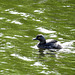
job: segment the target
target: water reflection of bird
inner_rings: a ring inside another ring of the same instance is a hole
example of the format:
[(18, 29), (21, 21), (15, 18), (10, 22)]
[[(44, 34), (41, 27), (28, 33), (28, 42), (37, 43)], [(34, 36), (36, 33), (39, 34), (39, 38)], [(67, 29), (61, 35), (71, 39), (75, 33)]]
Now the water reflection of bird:
[(59, 41), (53, 40), (47, 42), (46, 40), (42, 34), (40, 34), (36, 36), (37, 37), (32, 40), (39, 40), (41, 42), (36, 46), (40, 49), (61, 49), (62, 48), (60, 44), (56, 43)]

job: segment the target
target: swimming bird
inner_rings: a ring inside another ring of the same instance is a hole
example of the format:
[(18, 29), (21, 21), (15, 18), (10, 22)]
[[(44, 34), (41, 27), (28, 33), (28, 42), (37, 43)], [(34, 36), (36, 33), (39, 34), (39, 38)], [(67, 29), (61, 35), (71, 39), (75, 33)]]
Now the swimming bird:
[(47, 42), (43, 35), (41, 34), (40, 34), (36, 36), (37, 37), (32, 40), (39, 40), (40, 41), (38, 45), (36, 46), (40, 49), (61, 49), (62, 48), (61, 45), (57, 44), (58, 41), (53, 39), (52, 40)]

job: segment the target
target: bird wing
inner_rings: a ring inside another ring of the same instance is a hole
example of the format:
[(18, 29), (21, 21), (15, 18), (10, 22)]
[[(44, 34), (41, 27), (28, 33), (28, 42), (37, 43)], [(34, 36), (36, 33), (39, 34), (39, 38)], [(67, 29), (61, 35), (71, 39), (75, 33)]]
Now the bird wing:
[(59, 41), (52, 39), (48, 39), (47, 41), (48, 45), (50, 43), (55, 43)]

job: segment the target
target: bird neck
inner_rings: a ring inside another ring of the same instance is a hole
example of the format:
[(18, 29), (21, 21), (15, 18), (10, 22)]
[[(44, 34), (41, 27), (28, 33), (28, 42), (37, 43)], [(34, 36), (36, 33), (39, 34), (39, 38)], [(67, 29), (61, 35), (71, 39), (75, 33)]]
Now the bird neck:
[(42, 42), (41, 40), (39, 44), (46, 44), (46, 40), (43, 40)]

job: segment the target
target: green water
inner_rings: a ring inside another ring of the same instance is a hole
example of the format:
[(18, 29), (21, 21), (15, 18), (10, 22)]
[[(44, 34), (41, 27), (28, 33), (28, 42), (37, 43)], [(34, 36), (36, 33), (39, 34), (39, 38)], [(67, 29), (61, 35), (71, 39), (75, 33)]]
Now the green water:
[[(0, 0), (0, 75), (75, 75), (75, 1), (73, 0)], [(39, 52), (39, 50), (36, 46), (36, 44), (39, 42), (31, 40), (36, 37), (37, 34), (42, 34), (44, 35), (46, 39), (55, 39), (62, 43), (63, 49), (61, 49), (57, 52), (51, 52), (48, 50), (43, 51), (45, 52)]]

